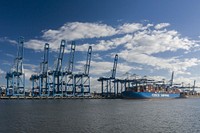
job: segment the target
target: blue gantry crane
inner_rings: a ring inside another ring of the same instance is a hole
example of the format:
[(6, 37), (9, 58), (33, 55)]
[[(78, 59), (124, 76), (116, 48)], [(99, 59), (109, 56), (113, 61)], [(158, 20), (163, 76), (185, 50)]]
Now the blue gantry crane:
[(89, 74), (90, 70), (91, 59), (92, 51), (92, 46), (89, 46), (87, 54), (86, 65), (85, 66), (83, 78), (83, 87), (82, 91), (84, 94), (85, 95), (90, 95), (90, 78)]
[(73, 94), (79, 96), (89, 96), (90, 94), (90, 78), (89, 74), (91, 59), (92, 50), (92, 46), (89, 46), (87, 54), (86, 64), (85, 65), (84, 72), (79, 74), (74, 74), (73, 77), (74, 81), (74, 85)]
[(15, 58), (13, 67), (12, 67), (10, 72), (6, 73), (6, 77), (5, 77), (7, 81), (6, 94), (8, 96), (24, 96), (25, 94), (25, 76), (23, 68), (23, 64), (24, 50), (24, 38), (22, 37), (20, 37), (18, 41), (18, 44), (17, 57)]
[[(116, 84), (115, 79), (116, 73), (118, 60), (118, 56), (116, 53), (114, 60), (113, 68), (112, 70), (111, 77), (101, 77), (97, 80), (101, 82), (101, 90), (102, 94), (100, 94), (104, 97), (108, 97), (112, 95), (111, 92), (112, 94), (112, 88), (114, 88), (114, 96), (116, 92), (115, 82)], [(105, 83), (105, 87), (107, 88), (104, 88), (104, 81)], [(112, 84), (112, 83), (114, 83), (113, 87)], [(105, 90), (106, 92), (103, 91)]]
[(64, 85), (63, 82), (63, 78), (64, 74), (61, 69), (62, 69), (63, 56), (64, 54), (66, 42), (65, 40), (62, 40), (60, 45), (59, 52), (58, 56), (54, 63), (54, 68), (53, 70), (48, 72), (48, 77), (50, 78), (49, 81), (50, 88), (48, 89), (52, 89), (50, 91), (50, 95), (55, 96), (63, 96), (63, 89)]
[(48, 75), (48, 68), (49, 52), (49, 45), (47, 42), (44, 47), (44, 51), (43, 62), (41, 64), (41, 70), (39, 76), (39, 84), (40, 96), (49, 96), (49, 90)]
[(31, 94), (33, 97), (38, 96), (39, 96), (39, 75), (37, 74), (32, 74), (30, 78), (30, 80), (32, 83), (32, 89), (31, 87), (32, 91), (31, 89)]
[(44, 47), (44, 51), (43, 60), (40, 65), (40, 70), (39, 74), (35, 74), (31, 75), (30, 79), (32, 82), (32, 96), (49, 96), (49, 92), (48, 77), (47, 70), (48, 72), (48, 65), (49, 49), (49, 44), (47, 43), (45, 43)]
[(65, 83), (64, 81), (65, 85), (65, 90), (64, 95), (67, 96), (73, 96), (73, 76), (74, 60), (74, 56), (75, 50), (76, 44), (75, 46), (75, 41), (72, 41), (71, 46), (69, 58), (68, 62), (68, 66), (66, 70), (65, 71), (65, 77), (64, 79)]

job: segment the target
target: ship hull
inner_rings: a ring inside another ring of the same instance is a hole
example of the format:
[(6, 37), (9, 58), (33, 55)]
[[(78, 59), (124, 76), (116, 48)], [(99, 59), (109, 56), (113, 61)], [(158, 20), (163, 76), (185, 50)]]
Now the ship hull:
[(165, 98), (163, 99), (168, 98), (180, 98), (180, 93), (163, 93), (159, 92), (161, 93), (146, 92), (137, 92), (129, 91), (125, 91), (123, 92), (122, 93), (122, 97), (126, 99), (150, 99), (161, 98)]

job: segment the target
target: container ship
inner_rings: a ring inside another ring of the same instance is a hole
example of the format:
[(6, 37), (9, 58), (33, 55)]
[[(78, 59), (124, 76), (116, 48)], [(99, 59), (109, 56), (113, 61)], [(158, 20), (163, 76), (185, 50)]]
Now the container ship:
[(180, 98), (181, 96), (181, 92), (179, 88), (174, 86), (163, 84), (165, 83), (160, 84), (154, 83), (150, 82), (152, 83), (143, 82), (136, 80), (136, 82), (135, 83), (130, 86), (132, 87), (127, 87), (126, 86), (125, 91), (122, 92), (122, 97), (128, 99), (141, 99), (158, 98)]
[(176, 93), (162, 92), (139, 92), (129, 91), (126, 91), (122, 92), (122, 97), (128, 99), (141, 99), (156, 98), (180, 98), (181, 96), (181, 94), (180, 93)]

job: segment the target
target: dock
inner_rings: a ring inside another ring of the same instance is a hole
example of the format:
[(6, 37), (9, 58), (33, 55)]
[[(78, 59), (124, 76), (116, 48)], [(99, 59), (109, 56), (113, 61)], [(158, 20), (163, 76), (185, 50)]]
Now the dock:
[(9, 97), (7, 96), (2, 96), (1, 95), (0, 100), (46, 100), (53, 99), (51, 100), (58, 99), (121, 99), (121, 97), (103, 97), (99, 96), (93, 97), (89, 96), (87, 97), (83, 96), (85, 97), (37, 97), (23, 96), (18, 97), (14, 96)]

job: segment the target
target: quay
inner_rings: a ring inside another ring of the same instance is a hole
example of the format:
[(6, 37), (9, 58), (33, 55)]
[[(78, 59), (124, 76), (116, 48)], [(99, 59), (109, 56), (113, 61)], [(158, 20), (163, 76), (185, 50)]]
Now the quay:
[[(51, 96), (39, 96), (35, 97), (29, 96), (0, 96), (0, 100), (47, 100), (62, 99), (67, 99), (65, 100), (70, 99), (123, 99), (121, 95), (108, 97), (99, 95), (95, 96), (53, 96), (55, 97)], [(185, 98), (200, 98), (200, 95), (199, 94), (193, 95), (188, 94), (190, 95), (185, 95), (184, 99)], [(184, 97), (179, 97), (182, 98)]]
[(104, 97), (98, 96), (94, 97), (90, 96), (86, 97), (87, 96), (81, 97), (58, 97), (60, 96), (54, 97), (37, 97), (23, 96), (18, 96), (20, 97), (16, 96), (12, 96), (10, 97), (6, 96), (2, 96), (1, 95), (0, 100), (19, 100), (17, 99), (22, 100), (27, 100), (25, 99), (30, 100), (42, 100), (53, 99), (51, 100), (56, 99), (121, 99), (121, 97)]

